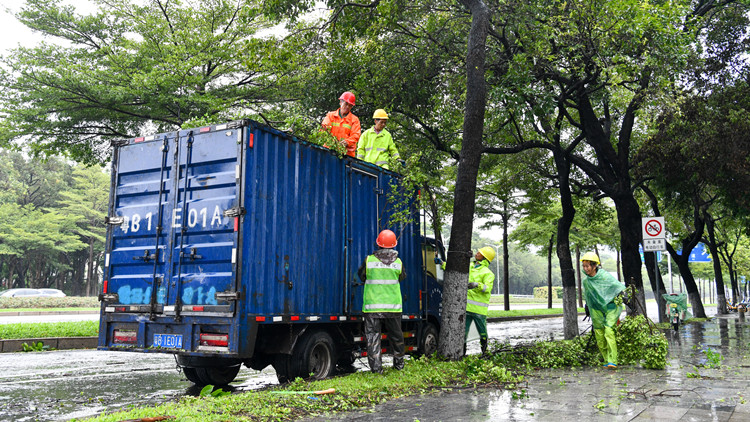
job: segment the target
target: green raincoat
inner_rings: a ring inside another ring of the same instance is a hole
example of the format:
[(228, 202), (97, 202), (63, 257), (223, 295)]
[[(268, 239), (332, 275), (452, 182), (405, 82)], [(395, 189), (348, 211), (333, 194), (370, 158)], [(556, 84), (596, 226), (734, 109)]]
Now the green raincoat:
[(583, 281), (584, 293), (589, 310), (597, 343), (605, 363), (617, 364), (618, 356), (614, 328), (624, 307), (614, 304), (614, 297), (624, 290), (625, 286), (614, 278), (609, 272), (599, 269), (594, 277), (587, 276)]

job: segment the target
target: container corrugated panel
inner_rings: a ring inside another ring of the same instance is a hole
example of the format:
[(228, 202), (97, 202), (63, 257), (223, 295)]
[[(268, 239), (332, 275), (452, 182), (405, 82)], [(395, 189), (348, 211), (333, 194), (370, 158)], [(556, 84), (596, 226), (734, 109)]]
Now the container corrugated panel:
[(253, 147), (246, 152), (244, 205), (247, 211), (242, 228), (243, 285), (246, 289), (246, 313), (250, 315), (327, 315), (362, 314), (362, 286), (357, 274), (358, 267), (375, 248), (375, 240), (380, 230), (387, 228), (394, 230), (402, 239), (397, 248), (410, 278), (402, 284), (405, 312), (419, 314), (419, 291), (422, 285), (418, 222), (391, 227), (388, 222), (393, 205), (391, 184), (397, 179), (378, 167), (346, 157), (342, 159), (329, 150), (308, 144), (263, 126), (252, 124)]
[(343, 292), (343, 277), (345, 269), (344, 231), (345, 201), (343, 166), (335, 155), (324, 149), (308, 145), (263, 127), (252, 126), (253, 148), (248, 148), (245, 171), (245, 206), (247, 213), (242, 226), (243, 248), (243, 286), (246, 290), (247, 313), (257, 315), (342, 313)]

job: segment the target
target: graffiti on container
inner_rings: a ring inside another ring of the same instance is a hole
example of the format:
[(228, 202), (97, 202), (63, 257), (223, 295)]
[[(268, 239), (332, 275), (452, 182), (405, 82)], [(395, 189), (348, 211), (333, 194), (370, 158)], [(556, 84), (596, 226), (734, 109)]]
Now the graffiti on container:
[[(182, 294), (182, 303), (188, 305), (217, 305), (216, 295), (216, 288), (212, 287), (205, 292), (203, 287), (194, 288), (190, 287), (184, 287)], [(125, 285), (118, 288), (119, 303), (128, 305), (149, 304), (151, 299), (152, 287), (142, 288), (133, 288), (129, 285)], [(166, 289), (162, 286), (157, 292), (157, 304), (166, 304)]]

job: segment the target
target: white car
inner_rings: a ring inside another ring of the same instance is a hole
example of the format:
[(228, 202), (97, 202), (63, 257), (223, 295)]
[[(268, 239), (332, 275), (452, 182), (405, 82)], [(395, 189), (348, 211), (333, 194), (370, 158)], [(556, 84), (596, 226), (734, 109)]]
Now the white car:
[(7, 297), (65, 297), (66, 295), (62, 290), (46, 288), (41, 289), (19, 288), (14, 289), (10, 289), (1, 293), (0, 292), (0, 297), (6, 298)]
[(36, 289), (42, 294), (39, 296), (48, 297), (66, 297), (66, 294), (62, 291), (58, 289), (46, 288), (42, 288), (40, 289)]

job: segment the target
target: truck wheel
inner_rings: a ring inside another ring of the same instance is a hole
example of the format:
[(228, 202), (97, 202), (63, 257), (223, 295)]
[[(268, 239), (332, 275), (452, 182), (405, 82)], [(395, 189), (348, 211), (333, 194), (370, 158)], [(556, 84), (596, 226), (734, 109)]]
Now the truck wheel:
[(181, 367), (184, 376), (191, 382), (195, 384), (201, 385), (203, 383), (202, 382), (197, 373), (196, 368), (190, 367)]
[(436, 352), (438, 348), (438, 341), (439, 337), (438, 332), (435, 326), (431, 323), (427, 323), (420, 341), (418, 355), (424, 355), (429, 356)]
[(233, 381), (237, 375), (241, 367), (240, 364), (236, 366), (220, 367), (209, 367), (195, 368), (197, 374), (200, 380), (202, 385), (226, 385)]
[(294, 379), (294, 377), (291, 371), (290, 362), (291, 360), (289, 355), (277, 355), (274, 360), (272, 365), (276, 372), (277, 378), (280, 384), (284, 384)]
[(294, 348), (291, 358), (291, 372), (294, 377), (309, 378), (317, 380), (324, 379), (332, 375), (336, 365), (335, 350), (332, 338), (328, 333), (321, 331), (313, 331), (307, 333)]

